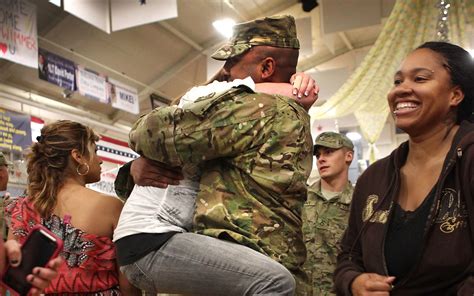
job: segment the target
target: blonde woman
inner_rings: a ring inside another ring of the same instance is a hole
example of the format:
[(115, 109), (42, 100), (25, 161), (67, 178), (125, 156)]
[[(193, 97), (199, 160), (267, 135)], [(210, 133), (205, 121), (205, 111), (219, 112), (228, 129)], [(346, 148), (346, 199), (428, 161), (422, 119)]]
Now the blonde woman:
[(10, 229), (9, 238), (15, 238), (22, 242), (35, 224), (42, 224), (64, 240), (64, 249), (61, 254), (65, 259), (59, 269), (59, 274), (45, 290), (46, 294), (53, 293), (91, 295), (140, 295), (139, 290), (130, 285), (117, 269), (115, 249), (111, 239), (122, 208), (122, 202), (115, 198), (96, 192), (85, 187), (87, 183), (99, 182), (102, 162), (96, 154), (96, 142), (99, 138), (91, 129), (79, 123), (64, 120), (56, 122), (44, 127), (27, 157), (28, 184), (27, 195), (14, 200), (7, 205), (6, 212), (10, 219)]

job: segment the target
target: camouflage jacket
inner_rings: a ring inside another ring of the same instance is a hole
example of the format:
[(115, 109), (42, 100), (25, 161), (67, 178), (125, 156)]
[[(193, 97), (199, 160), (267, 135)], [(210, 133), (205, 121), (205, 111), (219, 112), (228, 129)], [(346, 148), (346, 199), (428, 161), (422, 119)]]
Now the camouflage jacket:
[(341, 195), (330, 200), (325, 199), (322, 195), (320, 179), (308, 187), (308, 199), (304, 206), (303, 213), (303, 230), (305, 243), (308, 253), (304, 268), (310, 279), (314, 296), (335, 295), (331, 291), (333, 286), (333, 282), (332, 278), (336, 264), (336, 259), (339, 249), (339, 242), (347, 225), (349, 213), (349, 208), (352, 197), (353, 187), (349, 182)]
[(312, 167), (312, 141), (308, 114), (295, 100), (283, 96), (254, 93), (246, 87), (238, 87), (219, 95), (208, 95), (181, 109), (175, 106), (158, 108), (137, 120), (130, 133), (130, 147), (140, 154), (152, 159), (174, 166), (181, 166), (185, 163), (199, 163), (203, 166), (194, 224), (196, 232), (207, 235), (235, 241), (270, 256), (280, 262), (295, 274), (300, 274), (306, 251), (302, 236), (301, 212), (307, 193), (306, 182)]

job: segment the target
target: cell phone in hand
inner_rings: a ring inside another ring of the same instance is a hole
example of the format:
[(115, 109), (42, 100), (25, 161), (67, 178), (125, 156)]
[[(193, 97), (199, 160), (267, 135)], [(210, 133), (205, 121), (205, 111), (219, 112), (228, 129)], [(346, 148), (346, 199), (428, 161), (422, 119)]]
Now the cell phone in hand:
[(50, 260), (58, 256), (63, 247), (63, 241), (42, 225), (37, 225), (32, 229), (27, 238), (21, 247), (22, 258), (19, 267), (8, 266), (2, 278), (1, 284), (10, 292), (10, 295), (27, 295), (32, 286), (26, 279), (28, 275), (32, 273), (33, 268), (38, 267), (45, 267)]

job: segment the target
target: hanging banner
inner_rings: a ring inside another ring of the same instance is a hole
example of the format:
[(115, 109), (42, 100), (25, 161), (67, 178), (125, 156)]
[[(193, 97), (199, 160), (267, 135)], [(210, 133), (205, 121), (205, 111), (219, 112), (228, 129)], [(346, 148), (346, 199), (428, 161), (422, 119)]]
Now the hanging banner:
[(32, 68), (37, 68), (38, 64), (38, 60), (37, 53), (38, 49), (37, 44), (37, 34), (36, 7), (27, 0), (0, 0), (0, 58), (6, 59)]
[(0, 108), (0, 147), (2, 150), (22, 152), (22, 151), (30, 146), (32, 142), (31, 133), (30, 116), (28, 115), (18, 113), (4, 110)]
[[(177, 0), (157, 0), (135, 1), (110, 0), (111, 8), (111, 19), (112, 31), (116, 31), (154, 22), (161, 21), (167, 19), (174, 18), (178, 16)], [(79, 1), (69, 0), (67, 0), (76, 3)]]
[[(108, 33), (112, 32), (111, 31), (110, 26), (110, 0), (92, 1), (91, 0), (87, 1), (67, 0), (63, 0), (63, 4), (64, 10), (88, 23)], [(124, 2), (131, 2), (129, 0)]]
[(75, 91), (75, 64), (71, 61), (54, 54), (46, 50), (40, 48), (38, 52), (38, 75), (40, 79), (44, 80), (63, 88), (71, 91)]
[(138, 94), (136, 89), (127, 85), (121, 83), (115, 80), (109, 78), (109, 82), (108, 89), (109, 99), (113, 107), (135, 114), (139, 114), (139, 107)]
[(97, 152), (98, 155), (102, 160), (122, 165), (139, 157), (139, 155), (129, 148), (127, 143), (123, 141), (118, 140), (104, 136), (101, 136), (99, 141), (96, 143), (98, 151)]
[(76, 73), (77, 89), (81, 95), (88, 97), (103, 103), (110, 103), (107, 94), (107, 85), (105, 77), (78, 65), (76, 68)]

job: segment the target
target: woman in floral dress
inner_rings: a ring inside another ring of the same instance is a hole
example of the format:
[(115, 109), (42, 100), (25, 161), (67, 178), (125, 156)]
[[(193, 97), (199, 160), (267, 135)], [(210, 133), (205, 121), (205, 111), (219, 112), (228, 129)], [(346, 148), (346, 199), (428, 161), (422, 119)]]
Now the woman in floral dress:
[(116, 253), (111, 238), (122, 208), (122, 201), (86, 188), (86, 184), (100, 181), (101, 162), (96, 153), (96, 142), (98, 138), (90, 128), (72, 121), (58, 121), (44, 127), (27, 157), (28, 185), (26, 195), (13, 200), (7, 204), (5, 211), (10, 223), (9, 238), (15, 238), (21, 243), (36, 224), (44, 225), (64, 241), (64, 249), (61, 254), (64, 260), (58, 271), (59, 275), (44, 292), (48, 294), (71, 295), (140, 295), (140, 291), (129, 284), (125, 277), (117, 270)]

